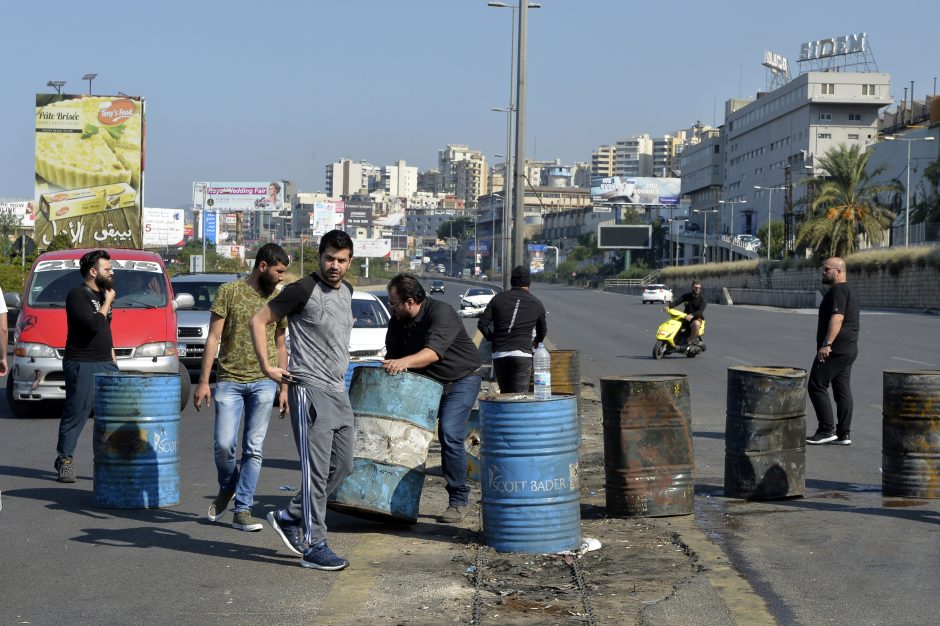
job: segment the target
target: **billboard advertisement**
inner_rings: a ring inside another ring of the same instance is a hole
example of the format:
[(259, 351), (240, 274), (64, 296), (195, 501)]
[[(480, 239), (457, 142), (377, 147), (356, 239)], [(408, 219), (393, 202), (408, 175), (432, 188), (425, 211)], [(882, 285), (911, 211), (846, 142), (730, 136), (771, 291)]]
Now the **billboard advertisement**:
[(344, 223), (344, 227), (348, 229), (360, 227), (371, 227), (373, 222), (373, 206), (371, 201), (353, 201), (345, 200), (344, 211), (345, 216)]
[(344, 209), (342, 200), (335, 201), (329, 200), (325, 202), (318, 202), (314, 203), (314, 207), (309, 217), (309, 228), (312, 235), (319, 236), (324, 234), (336, 228), (338, 212), (342, 213)]
[(94, 247), (138, 248), (142, 246), (141, 217), (144, 150), (144, 102), (142, 98), (125, 96), (89, 96), (58, 94), (37, 94), (35, 101), (35, 235), (38, 246), (45, 249), (59, 233), (66, 233), (73, 248)]
[(652, 238), (652, 225), (598, 225), (597, 249), (650, 249)]
[(184, 210), (178, 209), (150, 208), (146, 206), (143, 210), (143, 246), (148, 247), (182, 246), (184, 242)]
[(390, 257), (391, 253), (391, 239), (383, 238), (385, 239), (353, 239), (353, 244), (354, 256), (360, 258), (379, 258)]
[(32, 229), (35, 224), (34, 201), (8, 201), (6, 202), (0, 202), (0, 214), (12, 214), (18, 218), (20, 227)]
[(204, 237), (206, 241), (211, 244), (216, 244), (218, 240), (217, 235), (218, 231), (217, 214), (212, 211), (204, 211), (202, 220), (203, 226)]
[(269, 182), (193, 182), (193, 208), (228, 212), (235, 211), (261, 211), (274, 213), (276, 217), (290, 214), (290, 209), (285, 203), (284, 184), (278, 180)]
[(534, 274), (544, 272), (545, 266), (545, 255), (546, 245), (542, 244), (528, 244), (529, 264), (530, 273)]
[(246, 251), (244, 245), (224, 244), (216, 244), (216, 251), (218, 255), (224, 258), (237, 259), (244, 260)]
[(653, 205), (678, 205), (680, 197), (680, 178), (629, 177), (596, 177), (592, 179), (590, 195), (593, 202), (610, 202), (630, 204)]

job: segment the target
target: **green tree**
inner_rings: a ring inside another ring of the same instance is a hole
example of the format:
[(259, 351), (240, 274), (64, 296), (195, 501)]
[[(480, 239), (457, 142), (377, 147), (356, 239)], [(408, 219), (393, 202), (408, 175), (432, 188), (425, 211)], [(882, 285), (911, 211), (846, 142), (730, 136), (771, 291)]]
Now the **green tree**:
[(926, 198), (912, 207), (910, 219), (915, 223), (926, 222), (928, 238), (935, 235), (940, 224), (940, 160), (931, 163), (924, 171), (924, 177), (929, 183)]
[[(770, 229), (770, 259), (779, 259), (783, 257), (785, 240), (784, 224), (783, 221), (771, 222)], [(757, 236), (761, 243), (757, 250), (759, 257), (763, 259), (767, 258), (767, 248), (768, 242), (767, 227), (763, 226), (758, 231)]]
[(819, 160), (819, 167), (824, 174), (806, 179), (803, 183), (811, 185), (816, 192), (796, 238), (796, 243), (811, 248), (817, 256), (845, 256), (855, 251), (858, 246), (859, 236), (865, 236), (873, 245), (883, 241), (884, 231), (893, 223), (894, 213), (881, 202), (879, 194), (896, 191), (897, 184), (873, 184), (872, 180), (884, 171), (884, 166), (868, 171), (867, 166), (872, 153), (869, 149), (863, 152), (857, 144), (850, 147), (841, 144), (829, 150)]
[(50, 243), (46, 248), (46, 251), (68, 250), (73, 248), (70, 238), (67, 233), (61, 232), (54, 236)]
[(472, 236), (473, 220), (463, 217), (459, 217), (444, 222), (437, 228), (437, 237), (440, 239), (446, 239), (452, 236), (461, 241), (465, 241), (468, 237)]

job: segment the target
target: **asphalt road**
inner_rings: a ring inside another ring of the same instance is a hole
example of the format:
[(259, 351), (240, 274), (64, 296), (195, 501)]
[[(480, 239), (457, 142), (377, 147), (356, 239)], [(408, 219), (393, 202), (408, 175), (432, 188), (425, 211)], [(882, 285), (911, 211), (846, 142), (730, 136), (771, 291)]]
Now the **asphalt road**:
[[(727, 368), (735, 365), (782, 366), (809, 369), (814, 353), (816, 311), (710, 305), (706, 312), (706, 353), (692, 359), (675, 355), (657, 361), (651, 358), (656, 328), (666, 318), (659, 305), (643, 305), (637, 297), (595, 291), (536, 285), (534, 291), (548, 308), (549, 338), (557, 348), (580, 349), (583, 380), (596, 384), (601, 376), (659, 373), (688, 375), (691, 390), (696, 471), (696, 523), (724, 552), (781, 624), (934, 624), (940, 605), (937, 576), (940, 559), (940, 501), (881, 497), (882, 371), (940, 370), (939, 344), (940, 318), (918, 313), (863, 310), (861, 317), (860, 355), (853, 369), (852, 382), (855, 405), (851, 446), (806, 446), (806, 497), (759, 503), (723, 497)], [(696, 616), (699, 597), (681, 599), (690, 605), (678, 615)], [(807, 404), (807, 431), (812, 435), (817, 423), (811, 406)]]
[[(723, 465), (727, 367), (741, 364), (809, 367), (813, 352), (816, 312), (709, 305), (706, 353), (692, 360), (676, 355), (657, 362), (650, 357), (656, 328), (664, 318), (657, 305), (642, 305), (638, 298), (587, 290), (535, 285), (533, 290), (548, 307), (549, 340), (556, 348), (580, 349), (582, 377), (596, 389), (600, 376), (651, 373), (687, 373), (692, 393), (697, 495), (695, 523), (765, 604), (767, 613), (783, 624), (933, 624), (940, 605), (936, 575), (940, 554), (940, 502), (881, 497), (881, 371), (940, 368), (936, 352), (940, 318), (913, 313), (863, 311), (859, 356), (853, 375), (856, 409), (852, 447), (819, 446), (806, 449), (806, 497), (760, 504), (723, 497)], [(181, 505), (170, 509), (143, 511), (102, 510), (91, 506), (91, 421), (80, 439), (76, 485), (56, 484), (52, 467), (59, 410), (52, 406), (47, 419), (17, 420), (0, 401), (0, 534), (0, 570), (3, 580), (0, 623), (301, 623), (394, 623), (398, 617), (437, 608), (452, 621), (466, 619), (469, 588), (463, 578), (442, 576), (435, 564), (448, 563), (477, 538), (473, 532), (441, 527), (425, 514), (416, 526), (402, 532), (336, 514), (331, 517), (331, 545), (355, 564), (343, 578), (301, 569), (271, 532), (244, 533), (228, 528), (230, 513), (217, 524), (204, 519), (215, 490), (210, 412), (183, 411), (181, 427), (180, 473), (184, 481)], [(272, 417), (255, 505), (256, 516), (281, 505), (297, 484), (298, 464), (288, 422)], [(660, 607), (652, 624), (716, 624), (701, 608), (731, 603), (708, 571)], [(445, 504), (433, 448), (422, 511), (435, 512)], [(449, 281), (443, 299), (455, 306), (465, 287)], [(390, 531), (408, 551), (391, 555)], [(807, 406), (808, 432), (816, 428), (812, 408)], [(430, 615), (408, 623), (441, 623)], [(730, 610), (740, 624), (755, 623)], [(464, 322), (472, 334), (476, 319)]]

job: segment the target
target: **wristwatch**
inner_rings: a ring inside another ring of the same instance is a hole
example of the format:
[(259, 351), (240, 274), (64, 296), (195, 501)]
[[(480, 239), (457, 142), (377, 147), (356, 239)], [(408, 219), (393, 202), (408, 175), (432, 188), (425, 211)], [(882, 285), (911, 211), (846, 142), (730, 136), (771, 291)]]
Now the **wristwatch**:
[(821, 348), (824, 347), (831, 347), (832, 343), (830, 342), (824, 341), (821, 346)]

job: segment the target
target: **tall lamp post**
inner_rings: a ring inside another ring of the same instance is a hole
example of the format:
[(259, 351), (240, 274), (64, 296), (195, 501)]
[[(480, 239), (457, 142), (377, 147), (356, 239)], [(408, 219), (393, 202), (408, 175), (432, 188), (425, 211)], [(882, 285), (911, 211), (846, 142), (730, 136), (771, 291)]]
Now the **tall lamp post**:
[(903, 138), (891, 135), (883, 137), (885, 140), (894, 141), (903, 141), (907, 143), (906, 182), (905, 224), (905, 247), (909, 247), (909, 235), (910, 195), (910, 181), (911, 159), (911, 144), (915, 141), (932, 141), (936, 139), (932, 136), (914, 138)]
[[(540, 8), (542, 4), (525, 1), (516, 5), (494, 1), (486, 3), (490, 7), (512, 9), (510, 71), (510, 101), (507, 109), (501, 109), (511, 117), (513, 110), (516, 115), (516, 147), (514, 160), (509, 140), (507, 141), (506, 164), (507, 162), (504, 209), (505, 213), (503, 227), (507, 235), (511, 230), (512, 252), (512, 260), (503, 267), (502, 279), (504, 291), (509, 289), (509, 266), (521, 265), (524, 258), (523, 244), (524, 238), (524, 151), (526, 56), (527, 8)], [(520, 17), (518, 27), (518, 47), (516, 43), (516, 22), (515, 17), (518, 8)], [(510, 121), (507, 125), (507, 140), (512, 134), (512, 125)], [(511, 194), (512, 186), (510, 179), (515, 176), (515, 196)], [(519, 71), (514, 75), (513, 69), (517, 62)], [(515, 162), (514, 174), (510, 174), (510, 169)], [(516, 97), (514, 106), (513, 91), (515, 85)], [(516, 225), (511, 228), (511, 222)]]
[(55, 81), (51, 80), (47, 82), (47, 86), (52, 87), (57, 90), (57, 94), (61, 94), (61, 89), (66, 83), (66, 81)]
[(708, 244), (707, 229), (708, 213), (717, 213), (719, 209), (693, 209), (693, 213), (704, 213), (703, 244), (703, 264), (708, 262)]
[(771, 232), (771, 211), (772, 191), (779, 190), (783, 191), (787, 188), (784, 186), (769, 187), (763, 186), (758, 186), (754, 185), (755, 190), (768, 190), (768, 213), (767, 236), (767, 260), (770, 261), (771, 255), (771, 241), (772, 237)]
[(92, 93), (92, 81), (97, 77), (97, 73), (88, 73), (83, 76), (81, 80), (87, 80), (89, 84), (88, 93), (89, 97)]
[(745, 204), (747, 203), (746, 199), (738, 200), (731, 199), (733, 200), (718, 200), (719, 204), (726, 204), (730, 205), (731, 209), (730, 224), (730, 234), (733, 240), (735, 235), (734, 228), (734, 208), (735, 204)]

